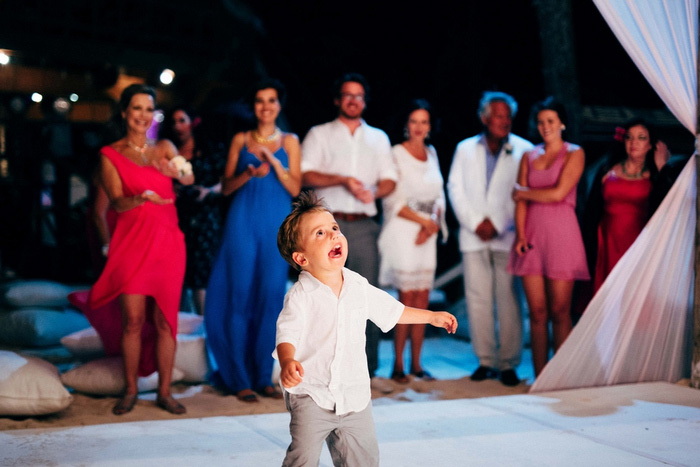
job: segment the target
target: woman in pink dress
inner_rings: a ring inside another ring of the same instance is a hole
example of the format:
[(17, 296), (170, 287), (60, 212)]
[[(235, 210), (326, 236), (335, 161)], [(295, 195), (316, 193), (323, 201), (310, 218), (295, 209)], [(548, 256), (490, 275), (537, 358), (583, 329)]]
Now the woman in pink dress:
[(575, 280), (589, 279), (584, 248), (575, 212), (576, 188), (584, 168), (584, 151), (578, 146), (564, 141), (562, 135), (566, 121), (566, 115), (563, 105), (549, 98), (535, 105), (533, 112), (539, 133), (544, 143), (522, 157), (513, 198), (516, 202), (515, 220), (516, 224), (516, 237), (508, 266), (508, 272), (521, 277), (529, 308), (533, 364), (536, 376), (542, 371), (548, 359), (548, 323), (552, 322), (554, 352), (558, 349), (571, 331), (572, 326), (570, 314), (572, 292)]
[(179, 228), (174, 202), (173, 178), (184, 184), (193, 184), (194, 176), (169, 161), (178, 154), (173, 144), (165, 140), (153, 145), (148, 144), (146, 133), (151, 125), (154, 111), (155, 91), (150, 87), (136, 84), (128, 87), (121, 93), (120, 106), (127, 134), (121, 139), (101, 149), (100, 183), (118, 216), (104, 270), (90, 291), (73, 294), (70, 300), (84, 312), (102, 339), (106, 355), (123, 355), (126, 391), (113, 408), (113, 414), (121, 415), (132, 410), (137, 400), (137, 378), (158, 371), (159, 380), (156, 404), (168, 412), (181, 415), (186, 409), (171, 396), (170, 388), (176, 342), (178, 308), (185, 267), (185, 248), (183, 235)]

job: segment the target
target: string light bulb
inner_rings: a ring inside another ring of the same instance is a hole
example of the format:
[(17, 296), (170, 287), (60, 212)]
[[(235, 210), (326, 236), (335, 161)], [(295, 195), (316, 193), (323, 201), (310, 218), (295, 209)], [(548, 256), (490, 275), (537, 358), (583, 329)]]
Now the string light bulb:
[(171, 84), (174, 79), (175, 75), (174, 71), (169, 69), (165, 69), (161, 72), (160, 76), (160, 80), (162, 84), (167, 85)]

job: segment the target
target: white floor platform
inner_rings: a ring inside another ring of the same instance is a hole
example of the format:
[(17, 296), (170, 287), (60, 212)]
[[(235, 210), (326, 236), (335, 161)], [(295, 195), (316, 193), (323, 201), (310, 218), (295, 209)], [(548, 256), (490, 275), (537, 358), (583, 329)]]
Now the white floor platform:
[[(664, 382), (536, 394), (443, 401), (375, 405), (374, 413), (383, 466), (636, 466), (657, 465), (700, 466), (700, 391)], [(288, 413), (265, 415), (139, 422), (38, 430), (13, 430), (0, 432), (0, 465), (5, 466), (220, 466), (280, 466), (288, 441)], [(320, 465), (331, 466), (329, 453), (324, 449)]]

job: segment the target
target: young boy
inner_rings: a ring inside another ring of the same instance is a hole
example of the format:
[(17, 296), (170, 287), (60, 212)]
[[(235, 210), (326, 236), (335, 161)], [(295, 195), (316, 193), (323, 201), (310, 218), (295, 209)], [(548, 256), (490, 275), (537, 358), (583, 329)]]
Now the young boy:
[(283, 257), (294, 267), (302, 271), (297, 282), (286, 295), (283, 309), (278, 318), (275, 356), (281, 364), (280, 380), (284, 389), (286, 405), (291, 414), (290, 431), (292, 439), (282, 466), (318, 465), (324, 439), (327, 444), (335, 465), (375, 466), (379, 464), (379, 453), (371, 410), (371, 391), (365, 351), (365, 330), (367, 318), (386, 332), (398, 323), (428, 323), (454, 333), (457, 327), (456, 317), (446, 312), (434, 312), (404, 306), (384, 291), (370, 285), (366, 279), (344, 267), (348, 252), (347, 242), (330, 212), (313, 194), (303, 193), (278, 231), (278, 247)]

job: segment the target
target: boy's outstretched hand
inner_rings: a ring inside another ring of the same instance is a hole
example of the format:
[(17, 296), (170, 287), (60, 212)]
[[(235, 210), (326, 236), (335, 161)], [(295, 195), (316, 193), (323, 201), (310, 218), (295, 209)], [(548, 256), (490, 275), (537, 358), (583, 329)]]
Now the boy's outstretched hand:
[(431, 324), (432, 326), (445, 328), (450, 333), (455, 334), (457, 327), (457, 320), (453, 315), (447, 312), (433, 312), (429, 310), (415, 308), (406, 306), (398, 321), (399, 324)]
[(436, 327), (441, 327), (446, 329), (448, 333), (453, 334), (455, 333), (458, 325), (456, 318), (451, 314), (447, 312), (433, 312), (429, 324)]
[(302, 382), (304, 371), (301, 363), (295, 360), (288, 360), (281, 364), (280, 380), (283, 386), (283, 387), (290, 388), (295, 386)]

